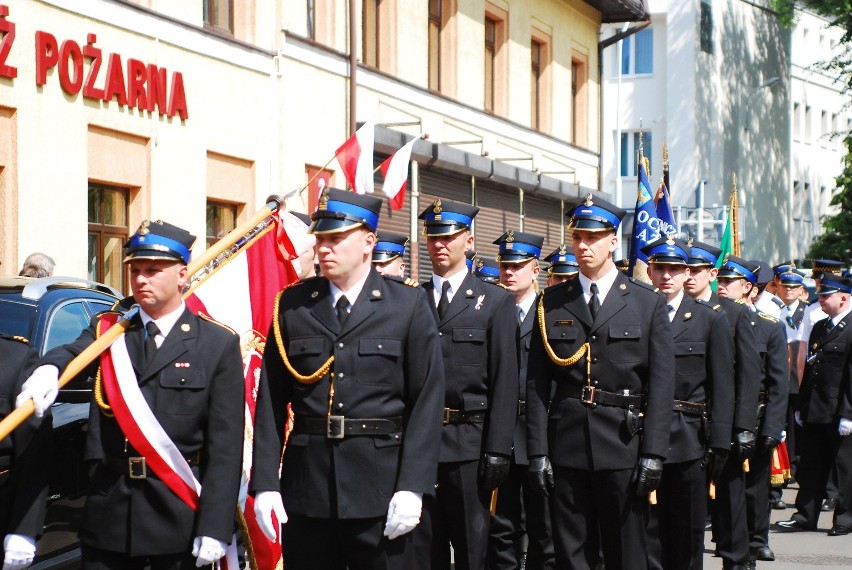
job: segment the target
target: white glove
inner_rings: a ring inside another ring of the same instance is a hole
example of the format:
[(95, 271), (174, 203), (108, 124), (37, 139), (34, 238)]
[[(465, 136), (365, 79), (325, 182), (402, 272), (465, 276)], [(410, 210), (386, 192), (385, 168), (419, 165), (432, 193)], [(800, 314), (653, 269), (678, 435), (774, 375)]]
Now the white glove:
[(798, 426), (803, 427), (803, 422), (801, 418), (801, 415), (799, 411), (795, 411), (794, 414), (794, 418), (795, 422)]
[(852, 420), (841, 417), (839, 422), (838, 431), (839, 435), (843, 436), (847, 436), (852, 434)]
[(35, 369), (22, 386), (22, 389), (16, 400), (16, 408), (25, 404), (28, 400), (32, 399), (34, 406), (34, 410), (35, 416), (40, 418), (56, 399), (58, 392), (58, 382), (59, 372), (56, 366), (52, 365), (42, 365)]
[(383, 535), (392, 540), (411, 531), (419, 524), (422, 510), (422, 493), (418, 493), (409, 491), (397, 491), (393, 496), (389, 504), (388, 512), (386, 520), (386, 524)]
[(193, 542), (192, 555), (197, 557), (196, 563), (196, 567), (208, 566), (216, 562), (225, 555), (227, 544), (211, 537), (202, 536), (195, 538)]
[(787, 437), (787, 433), (786, 430), (782, 430), (781, 435), (781, 442), (785, 442)]
[(3, 564), (3, 570), (15, 570), (28, 568), (33, 561), (35, 555), (36, 545), (34, 537), (26, 535), (10, 534), (5, 536), (3, 544), (5, 553)]
[[(283, 504), (281, 496), (279, 492), (269, 491), (265, 491), (257, 494), (255, 498), (254, 509), (255, 516), (259, 526), (264, 535), (271, 541), (276, 542), (281, 524), (285, 524), (288, 520)], [(273, 520), (273, 513), (277, 519), (278, 525)]]

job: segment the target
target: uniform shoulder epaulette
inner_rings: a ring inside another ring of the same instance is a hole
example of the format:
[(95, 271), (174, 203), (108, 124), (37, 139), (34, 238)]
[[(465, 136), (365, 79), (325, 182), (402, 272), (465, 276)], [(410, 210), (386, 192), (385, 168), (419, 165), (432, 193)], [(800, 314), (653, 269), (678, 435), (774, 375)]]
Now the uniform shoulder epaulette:
[(633, 277), (629, 277), (630, 282), (637, 285), (641, 286), (646, 289), (653, 291), (655, 293), (659, 293), (659, 289), (653, 285), (643, 281), (637, 279)]
[(497, 283), (497, 285), (498, 285), (504, 289), (505, 289), (509, 290), (507, 289), (509, 288), (502, 283)]
[(213, 324), (217, 325), (235, 335), (238, 334), (233, 329), (226, 325), (220, 322), (205, 314), (200, 312), (198, 316), (202, 319)]
[(768, 314), (761, 311), (757, 311), (758, 316), (773, 323), (777, 323), (781, 321), (780, 320)]
[(743, 305), (745, 304), (745, 300), (741, 299), (737, 299), (732, 302)]
[(418, 287), (421, 285), (415, 280), (407, 277), (405, 278), (399, 276), (391, 275), (382, 275), (385, 279), (397, 282), (405, 285), (411, 287)]
[(313, 276), (305, 279), (299, 280), (289, 284), (282, 289), (282, 291), (293, 288), (299, 286), (308, 284), (316, 281), (320, 279), (320, 276)]
[(124, 298), (117, 301), (110, 307), (110, 311), (115, 312), (122, 313), (127, 311), (135, 304), (136, 304), (135, 300), (132, 296), (128, 296)]
[(26, 338), (22, 336), (16, 335), (9, 335), (0, 333), (0, 338), (2, 338), (19, 342), (29, 345), (30, 341)]
[(721, 306), (720, 304), (712, 305), (707, 301), (701, 299), (697, 299), (694, 301), (698, 304), (716, 312), (721, 312)]

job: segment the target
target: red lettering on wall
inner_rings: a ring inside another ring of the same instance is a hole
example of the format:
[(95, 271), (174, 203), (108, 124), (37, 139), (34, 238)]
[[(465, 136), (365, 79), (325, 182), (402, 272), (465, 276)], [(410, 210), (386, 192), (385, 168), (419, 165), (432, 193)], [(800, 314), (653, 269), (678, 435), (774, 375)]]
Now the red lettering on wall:
[[(80, 91), (83, 81), (83, 55), (80, 47), (74, 40), (65, 40), (61, 46), (59, 54), (59, 62), (58, 67), (60, 83), (63, 90), (68, 94), (75, 95)], [(73, 73), (69, 73), (69, 63), (71, 64)]]
[(83, 91), (84, 97), (99, 99), (104, 99), (104, 90), (95, 87), (95, 85), (101, 64), (101, 49), (94, 47), (96, 36), (95, 34), (88, 34), (87, 40), (87, 44), (83, 49), (83, 55), (91, 60), (88, 74), (87, 74)]
[(147, 66), (142, 62), (132, 58), (128, 60), (127, 71), (127, 89), (128, 105), (142, 110), (147, 109), (147, 93), (146, 89), (147, 75)]
[(148, 64), (148, 102), (147, 111), (153, 111), (155, 104), (159, 113), (163, 115), (167, 114), (166, 99), (166, 68), (159, 68), (152, 64)]
[(39, 87), (47, 83), (47, 71), (52, 68), (57, 64), (59, 55), (59, 49), (56, 38), (51, 34), (41, 31), (37, 31), (35, 35), (36, 51), (36, 83)]
[(188, 114), (182, 75), (180, 72), (174, 72), (172, 76), (171, 94), (168, 114), (170, 117), (178, 114), (182, 120), (187, 120)]
[(6, 64), (7, 59), (11, 50), (15, 37), (15, 24), (7, 20), (8, 12), (8, 6), (4, 5), (0, 5), (0, 34), (3, 34), (0, 44), (0, 76), (14, 79), (17, 75), (17, 68)]
[(110, 101), (117, 96), (119, 104), (126, 105), (127, 101), (126, 89), (124, 81), (123, 69), (121, 60), (118, 54), (113, 53), (110, 57), (107, 70), (105, 84), (105, 90), (104, 101)]

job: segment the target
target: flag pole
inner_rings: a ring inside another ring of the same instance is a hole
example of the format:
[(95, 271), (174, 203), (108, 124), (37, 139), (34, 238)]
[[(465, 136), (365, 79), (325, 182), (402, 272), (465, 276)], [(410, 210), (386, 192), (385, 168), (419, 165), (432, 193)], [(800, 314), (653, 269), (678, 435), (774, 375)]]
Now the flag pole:
[[(118, 322), (101, 335), (91, 344), (69, 363), (58, 380), (58, 387), (62, 388), (75, 377), (87, 366), (104, 351), (108, 349), (115, 340), (130, 326), (132, 321), (139, 311), (139, 305), (134, 305), (131, 309), (119, 318)], [(34, 412), (34, 400), (30, 399), (14, 410), (0, 422), (0, 440), (5, 438)]]
[(733, 255), (737, 256), (741, 256), (741, 252), (738, 227), (738, 199), (737, 180), (736, 173), (732, 171), (732, 190), (730, 199), (731, 217), (732, 222), (731, 226), (732, 250)]

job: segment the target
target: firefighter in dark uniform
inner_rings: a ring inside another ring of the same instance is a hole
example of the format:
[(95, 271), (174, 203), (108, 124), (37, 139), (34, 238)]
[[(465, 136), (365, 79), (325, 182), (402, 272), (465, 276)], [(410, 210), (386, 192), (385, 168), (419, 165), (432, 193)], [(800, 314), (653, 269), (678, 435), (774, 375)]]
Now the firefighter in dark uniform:
[(405, 263), (404, 258), (406, 245), (408, 244), (409, 238), (407, 235), (384, 231), (380, 231), (377, 235), (377, 242), (372, 253), (372, 261), (373, 265), (380, 274), (401, 277), (405, 278)]
[[(223, 325), (196, 316), (188, 310), (182, 298), (193, 235), (169, 223), (146, 221), (125, 245), (134, 301), (141, 307), (138, 319), (110, 350), (115, 356), (116, 346), (121, 345), (131, 367), (123, 369), (139, 385), (140, 406), (123, 401), (133, 414), (121, 413), (106, 392), (105, 367), (96, 360), (85, 373), (91, 376), (99, 374), (90, 411), (85, 458), (95, 463), (80, 530), (84, 569), (141, 569), (149, 563), (152, 569), (192, 568), (213, 563), (223, 556), (233, 535), (240, 476), (244, 417), (242, 360), (237, 334)], [(29, 379), (46, 378), (55, 383), (59, 371), (96, 339), (100, 322), (83, 331), (75, 342), (49, 351)], [(171, 445), (174, 470), (155, 471), (153, 455), (136, 449), (130, 439), (153, 447), (164, 442)], [(179, 475), (181, 466), (189, 479), (201, 484), (193, 507), (190, 499), (181, 498), (166, 481)], [(142, 440), (123, 430), (119, 420), (143, 432)], [(164, 434), (159, 440), (149, 435), (155, 428)], [(132, 397), (121, 388), (119, 400)], [(99, 316), (96, 321), (115, 317), (109, 313)], [(124, 377), (116, 364), (115, 377)]]
[(731, 453), (716, 483), (716, 499), (711, 505), (713, 532), (718, 554), (723, 560), (723, 567), (733, 569), (745, 568), (749, 563), (749, 547), (746, 508), (744, 462), (751, 457), (755, 447), (760, 366), (754, 334), (751, 324), (750, 313), (742, 300), (738, 302), (728, 299), (721, 299), (712, 292), (711, 285), (718, 272), (715, 264), (722, 250), (708, 244), (696, 242), (691, 244), (689, 261), (690, 274), (685, 283), (685, 290), (693, 298), (707, 301), (714, 306), (719, 305), (726, 317), (734, 346), (734, 374), (735, 400), (729, 403), (734, 406), (734, 416)]
[(423, 285), (432, 306), (434, 319), (438, 324), (446, 382), (436, 499), (424, 502), (424, 516), (429, 520), (414, 532), (419, 549), (418, 562), (423, 568), (450, 569), (450, 543), (456, 570), (482, 570), (485, 566), (492, 493), (508, 474), (518, 407), (517, 319), (513, 295), (500, 286), (486, 283), (467, 272), (464, 252), (474, 247), (470, 229), (478, 207), (440, 199), (430, 204), (419, 216), (424, 222), (427, 249), (433, 268), (432, 278)]
[[(803, 288), (803, 276), (796, 269), (792, 262), (786, 262), (772, 267), (772, 277), (778, 297), (782, 303), (780, 311), (780, 319), (785, 325), (789, 358), (789, 376), (788, 403), (785, 424), (786, 445), (789, 453), (794, 456), (797, 443), (794, 416), (796, 402), (799, 392), (799, 379), (801, 375), (797, 370), (799, 349), (798, 330), (804, 318), (806, 303), (799, 299)], [(776, 509), (782, 509), (787, 507), (782, 498), (782, 491), (783, 485), (772, 485), (770, 489), (770, 507)], [(761, 285), (761, 277), (765, 271), (762, 266), (758, 278), (758, 285)]]
[(473, 275), (486, 283), (497, 284), (500, 282), (499, 266), (496, 260), (478, 255), (474, 263)]
[[(32, 563), (36, 549), (36, 540), (41, 537), (46, 507), (50, 464), (51, 416), (49, 412), (41, 417), (32, 416), (0, 442), (0, 531), (3, 537), (3, 568), (14, 569), (25, 569)], [(0, 335), (0, 361), (4, 362), (0, 370), (0, 419), (5, 418), (13, 409), (25, 378), (30, 374), (38, 358), (37, 351), (31, 347), (25, 337)]]
[(675, 346), (675, 365), (676, 375), (669, 455), (664, 465), (658, 496), (658, 507), (651, 512), (659, 516), (660, 565), (667, 570), (686, 570), (702, 568), (707, 507), (707, 480), (715, 481), (728, 457), (734, 408), (729, 404), (734, 399), (733, 346), (727, 322), (719, 307), (690, 298), (682, 289), (689, 272), (687, 264), (689, 247), (681, 241), (663, 237), (641, 249), (648, 259), (648, 274), (651, 281), (666, 297), (671, 332)]
[(799, 490), (795, 501), (796, 511), (792, 518), (778, 523), (779, 529), (787, 531), (816, 530), (829, 474), (836, 461), (838, 477), (838, 499), (829, 536), (840, 536), (852, 533), (852, 436), (852, 370), (852, 280), (835, 274), (823, 273), (818, 292), (820, 306), (828, 317), (815, 324), (808, 341), (809, 351), (795, 417), (801, 428), (800, 448), (801, 452), (798, 474)]
[(718, 273), (718, 296), (736, 300), (743, 299), (750, 311), (751, 320), (760, 361), (760, 381), (756, 427), (757, 441), (756, 448), (750, 460), (750, 467), (746, 477), (746, 492), (747, 514), (751, 563), (757, 560), (774, 561), (774, 554), (769, 545), (769, 493), (773, 452), (781, 440), (784, 429), (788, 398), (789, 370), (786, 332), (783, 324), (778, 319), (756, 310), (752, 301), (756, 293), (755, 287), (761, 263), (730, 256)]
[[(377, 197), (330, 189), (321, 194), (319, 208), (312, 215), (311, 232), (316, 235), (318, 257), (323, 276), (289, 286), (278, 295), (264, 355), (256, 414), (252, 491), (256, 493), (255, 512), (263, 532), (273, 540), (280, 527), (286, 568), (296, 570), (409, 568), (411, 530), (419, 523), (423, 495), (434, 493), (443, 391), (443, 376), (437, 332), (425, 292), (413, 281), (378, 274), (370, 263), (382, 201)], [(281, 462), (289, 404), (296, 418)]]
[(535, 320), (535, 304), (537, 300), (537, 279), (540, 273), (539, 260), (544, 238), (533, 234), (510, 230), (494, 242), (500, 249), (498, 259), (501, 284), (514, 295), (519, 325), (518, 355), (519, 359), (518, 413), (513, 442), (512, 465), (508, 476), (499, 489), (499, 498), (495, 514), (492, 518), (489, 542), (488, 569), (515, 569), (524, 567), (530, 570), (555, 569), (555, 560), (550, 525), (550, 514), (546, 498), (531, 487), (525, 476), (528, 465), (526, 446), (526, 375), (530, 344)]
[(581, 268), (578, 278), (546, 289), (539, 300), (528, 365), (527, 415), (529, 474), (539, 492), (551, 495), (552, 526), (557, 568), (588, 569), (598, 560), (600, 543), (607, 570), (647, 568), (647, 534), (649, 493), (658, 487), (668, 449), (675, 374), (674, 348), (663, 296), (650, 286), (621, 275), (612, 261), (612, 253), (618, 247), (616, 232), (626, 211), (590, 195), (568, 212), (573, 249)]
[(573, 253), (565, 244), (561, 244), (558, 248), (549, 254), (544, 260), (549, 263), (547, 270), (547, 285), (550, 286), (575, 278), (579, 273), (579, 266)]

